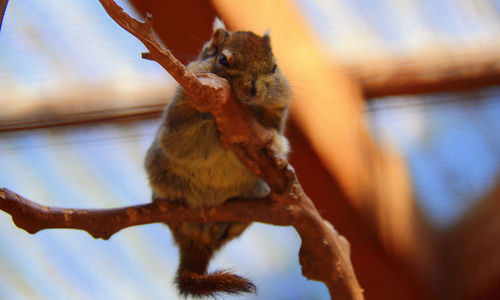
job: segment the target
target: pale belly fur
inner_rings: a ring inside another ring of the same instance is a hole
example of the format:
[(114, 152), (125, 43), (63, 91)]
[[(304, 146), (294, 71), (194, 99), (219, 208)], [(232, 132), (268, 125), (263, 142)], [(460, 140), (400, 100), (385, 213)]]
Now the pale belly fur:
[[(199, 126), (192, 126), (181, 132), (163, 134), (161, 141), (163, 150), (158, 153), (161, 157), (155, 158), (156, 163), (166, 168), (158, 171), (162, 174), (154, 178), (150, 178), (155, 194), (161, 198), (174, 200), (183, 199), (191, 206), (211, 206), (218, 205), (233, 197), (258, 198), (266, 196), (269, 192), (269, 188), (266, 183), (247, 168), (232, 151), (224, 148), (220, 144), (215, 127), (212, 122), (204, 122)], [(182, 135), (183, 140), (179, 140)]]

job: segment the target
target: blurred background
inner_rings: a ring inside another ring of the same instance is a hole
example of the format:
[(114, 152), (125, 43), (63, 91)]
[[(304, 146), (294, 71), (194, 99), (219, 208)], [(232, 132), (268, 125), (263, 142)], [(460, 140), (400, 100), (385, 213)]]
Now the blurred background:
[[(500, 0), (358, 0), (186, 1), (122, 0), (117, 2), (130, 14), (142, 20), (146, 11), (154, 14), (154, 28), (161, 39), (183, 63), (193, 59), (211, 33), (211, 23), (217, 14), (231, 30), (250, 30), (261, 34), (270, 29), (273, 49), (292, 86), (294, 96), (287, 133), (293, 148), (290, 160), (306, 192), (321, 212), (351, 243), (353, 265), (367, 299), (498, 299), (500, 284)], [(45, 205), (80, 208), (105, 208), (150, 202), (150, 193), (141, 161), (153, 137), (162, 111), (175, 92), (176, 83), (158, 64), (139, 58), (145, 47), (108, 17), (98, 1), (29, 0), (9, 2), (0, 33), (0, 185)], [(45, 230), (32, 236), (14, 226), (9, 215), (0, 212), (0, 299), (179, 299), (172, 284), (177, 264), (177, 250), (165, 225), (155, 224), (126, 229), (106, 241), (92, 239), (87, 233), (74, 230)], [(303, 278), (298, 261), (300, 240), (293, 228), (253, 224), (242, 237), (228, 244), (213, 261), (210, 269), (229, 268), (254, 279), (259, 293), (244, 299), (330, 299), (325, 285)]]

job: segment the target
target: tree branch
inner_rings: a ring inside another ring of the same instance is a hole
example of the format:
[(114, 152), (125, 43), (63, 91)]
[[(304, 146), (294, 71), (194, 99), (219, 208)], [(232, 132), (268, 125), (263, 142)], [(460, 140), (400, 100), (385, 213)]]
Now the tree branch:
[(345, 238), (338, 234), (328, 222), (322, 219), (312, 202), (304, 193), (294, 176), (290, 190), (283, 194), (273, 194), (267, 198), (252, 200), (233, 200), (216, 207), (202, 208), (191, 208), (182, 204), (175, 204), (164, 201), (155, 201), (146, 204), (108, 209), (83, 209), (48, 207), (29, 200), (5, 188), (0, 188), (0, 209), (10, 214), (15, 225), (32, 234), (44, 229), (62, 228), (84, 230), (95, 238), (108, 239), (117, 232), (128, 227), (160, 222), (172, 223), (190, 221), (194, 222), (225, 221), (259, 222), (282, 226), (294, 226), (303, 241), (299, 255), (304, 275), (310, 279), (322, 281), (328, 286), (330, 293), (339, 299), (364, 299), (351, 264), (349, 244)]
[(151, 15), (143, 23), (133, 19), (111, 0), (99, 0), (108, 13), (118, 24), (135, 36), (148, 48), (149, 53), (142, 56), (158, 62), (178, 81), (192, 100), (192, 106), (199, 110), (211, 112), (215, 117), (222, 145), (233, 150), (242, 161), (256, 174), (260, 176), (270, 185), (272, 192), (268, 198), (257, 200), (243, 200), (231, 201), (217, 207), (205, 208), (191, 208), (181, 205), (158, 201), (147, 204), (111, 209), (70, 209), (47, 207), (28, 200), (6, 189), (0, 189), (0, 208), (12, 215), (15, 224), (31, 233), (48, 228), (71, 228), (85, 230), (94, 237), (106, 239), (118, 231), (126, 227), (157, 222), (206, 221), (238, 221), (251, 222), (255, 221), (277, 225), (293, 225), (302, 239), (299, 256), (304, 276), (314, 280), (323, 281), (328, 287), (332, 298), (339, 299), (363, 299), (363, 295), (350, 261), (350, 250), (348, 241), (336, 232), (328, 222), (322, 219), (311, 200), (305, 195), (294, 172), (284, 157), (281, 157), (271, 144), (272, 133), (261, 126), (247, 108), (233, 98), (229, 84), (226, 80), (213, 74), (201, 74), (197, 76), (188, 71), (167, 49), (163, 48), (153, 33), (151, 27)]
[(8, 0), (0, 0), (0, 30), (1, 32), (1, 27), (2, 25), (3, 19), (8, 2)]
[[(10, 214), (16, 226), (25, 230), (29, 233), (34, 234), (41, 230), (57, 228), (78, 229), (86, 231), (93, 237), (107, 240), (114, 234), (123, 229), (128, 227), (160, 222), (166, 222), (170, 223), (190, 221), (195, 222), (220, 221), (243, 221), (247, 222), (256, 221), (277, 225), (291, 225), (296, 215), (296, 209), (289, 205), (273, 201), (268, 198), (249, 201), (245, 200), (235, 200), (214, 208), (191, 208), (183, 204), (176, 204), (165, 201), (155, 201), (146, 204), (107, 209), (83, 209), (48, 207), (27, 199), (6, 188), (0, 188), (0, 209)], [(275, 214), (284, 210), (292, 211), (285, 218), (274, 219)]]

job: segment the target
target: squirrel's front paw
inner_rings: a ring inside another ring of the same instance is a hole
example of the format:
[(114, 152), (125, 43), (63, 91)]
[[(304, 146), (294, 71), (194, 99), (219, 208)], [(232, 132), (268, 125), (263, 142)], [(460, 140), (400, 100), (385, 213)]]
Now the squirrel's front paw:
[(252, 195), (256, 198), (262, 198), (270, 194), (271, 190), (267, 183), (265, 181), (261, 180), (260, 180), (255, 183), (254, 195)]

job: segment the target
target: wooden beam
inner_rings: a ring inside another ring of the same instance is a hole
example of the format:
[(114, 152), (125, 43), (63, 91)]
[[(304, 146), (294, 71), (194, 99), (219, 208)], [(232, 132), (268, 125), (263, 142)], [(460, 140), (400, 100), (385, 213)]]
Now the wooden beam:
[(369, 58), (356, 64), (346, 65), (345, 70), (349, 75), (360, 84), (366, 99), (395, 95), (416, 94), (456, 91), (481, 88), (494, 85), (500, 85), (500, 44), (496, 43), (477, 47), (463, 47), (452, 49), (424, 50), (415, 55), (400, 57), (391, 57), (375, 60)]
[(154, 118), (158, 118), (164, 110), (165, 104), (152, 105), (138, 106), (128, 108), (117, 108), (105, 110), (77, 112), (73, 113), (51, 113), (49, 117), (45, 114), (36, 114), (30, 118), (0, 120), (0, 133), (5, 132), (28, 130), (56, 127), (86, 125), (99, 123), (122, 122), (127, 122), (135, 120), (141, 120)]
[[(363, 96), (362, 100), (370, 101), (375, 98), (388, 96), (457, 91), (500, 85), (500, 44), (491, 44), (482, 47), (447, 51), (443, 50), (424, 51), (415, 55), (403, 57), (391, 57), (376, 60), (368, 58), (355, 64), (346, 65), (331, 63), (329, 58), (324, 58), (328, 65), (332, 64), (332, 72), (338, 72), (343, 77), (352, 79), (355, 87), (358, 83), (358, 93)], [(162, 107), (175, 91), (174, 83), (161, 86), (148, 86), (145, 93), (124, 95), (107, 87), (97, 86), (74, 87), (44, 96), (43, 105), (40, 101), (7, 94), (3, 100), (14, 103), (0, 113), (0, 132), (112, 121), (134, 118), (138, 119), (154, 117), (161, 113)], [(317, 93), (311, 85), (311, 78), (298, 75), (298, 78), (291, 77), (291, 84), (301, 89), (307, 89), (306, 93)], [(182, 53), (196, 53), (195, 45), (190, 48), (182, 49)], [(168, 44), (178, 39), (178, 35), (173, 35), (167, 40)], [(148, 103), (150, 111), (146, 113), (144, 103)], [(169, 36), (160, 27), (163, 36)], [(122, 99), (120, 105), (113, 99)]]
[(159, 116), (175, 91), (176, 87), (173, 82), (167, 82), (163, 85), (143, 84), (126, 91), (116, 88), (116, 82), (105, 82), (100, 84), (73, 86), (53, 92), (49, 95), (45, 95), (48, 99), (24, 98), (17, 98), (11, 94), (3, 95), (2, 101), (10, 104), (0, 111), (0, 132), (5, 132), (63, 126), (70, 126), (106, 122), (127, 121), (135, 119), (145, 119)]

